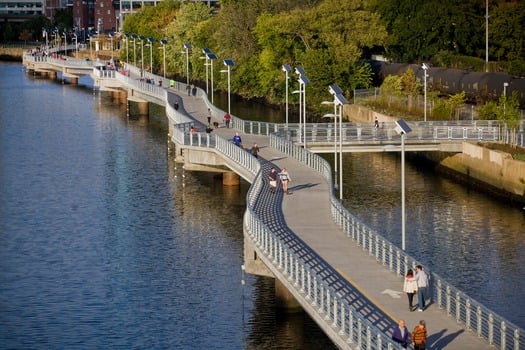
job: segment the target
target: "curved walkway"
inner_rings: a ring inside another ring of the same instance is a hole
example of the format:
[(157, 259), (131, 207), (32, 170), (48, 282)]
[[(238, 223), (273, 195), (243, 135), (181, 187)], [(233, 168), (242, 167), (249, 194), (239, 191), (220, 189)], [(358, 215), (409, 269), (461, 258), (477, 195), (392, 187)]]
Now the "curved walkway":
[[(432, 304), (422, 313), (408, 311), (408, 303), (405, 295), (402, 291), (402, 280), (386, 268), (348, 238), (332, 219), (328, 194), (330, 187), (321, 175), (303, 164), (269, 147), (269, 137), (241, 134), (244, 147), (249, 148), (255, 141), (259, 146), (263, 172), (267, 173), (272, 166), (279, 168), (286, 167), (293, 180), (290, 185), (291, 195), (284, 195), (282, 191), (272, 194), (267, 183), (256, 203), (256, 212), (266, 224), (280, 235), (294, 242), (298, 249), (312, 249), (317, 255), (317, 264), (334, 274), (339, 274), (350, 283), (341, 288), (358, 310), (380, 329), (389, 334), (400, 318), (405, 319), (410, 332), (420, 319), (426, 320), (429, 335), (428, 349), (460, 348), (465, 349), (488, 349), (492, 347), (472, 332), (466, 331), (452, 319)], [(200, 97), (190, 96), (170, 89), (169, 100), (170, 105), (178, 101), (180, 107), (195, 119), (197, 132), (205, 132), (208, 113), (206, 105)], [(220, 128), (211, 131), (230, 140), (238, 130), (226, 128), (221, 122)]]

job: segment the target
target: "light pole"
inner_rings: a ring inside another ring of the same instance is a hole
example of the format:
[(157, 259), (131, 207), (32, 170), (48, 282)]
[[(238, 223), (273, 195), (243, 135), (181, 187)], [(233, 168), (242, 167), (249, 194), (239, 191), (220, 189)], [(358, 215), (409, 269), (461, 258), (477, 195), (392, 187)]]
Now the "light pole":
[(184, 44), (184, 45), (186, 56), (186, 69), (187, 81), (187, 85), (189, 85), (189, 52), (192, 47), (191, 44), (187, 43)]
[(422, 68), (424, 72), (424, 120), (426, 123), (427, 119), (427, 73), (428, 67), (424, 62), (422, 65)]
[(75, 32), (73, 35), (75, 42), (75, 48), (77, 59), (78, 57), (78, 40), (77, 35)]
[(137, 36), (136, 34), (132, 34), (133, 40), (133, 60), (135, 68), (136, 66), (136, 47), (135, 43), (136, 43)]
[(486, 41), (485, 46), (485, 52), (486, 60), (485, 67), (485, 71), (488, 72), (488, 59), (489, 61), (488, 52), (488, 29), (489, 19), (488, 4), (488, 0), (486, 0), (486, 13), (485, 17), (486, 21), (485, 40)]
[(64, 42), (65, 56), (67, 56), (67, 37), (66, 32), (63, 32)]
[(201, 57), (201, 59), (205, 59), (206, 77), (206, 94), (210, 93), (209, 92), (208, 83), (208, 64), (209, 66), (208, 59), (209, 61), (208, 54), (212, 53), (210, 49), (208, 48), (203, 48), (202, 51), (203, 52), (205, 56), (203, 57)]
[(402, 222), (402, 250), (405, 251), (405, 223), (406, 219), (405, 208), (405, 135), (411, 131), (411, 129), (408, 125), (404, 120), (400, 119), (400, 120), (396, 121), (396, 126), (395, 131), (401, 135), (401, 190)]
[(143, 54), (144, 42), (145, 38), (144, 36), (140, 36), (139, 39), (141, 42), (141, 77), (145, 76), (144, 75), (144, 67)]
[(231, 72), (231, 68), (234, 64), (234, 61), (230, 59), (225, 59), (224, 61), (224, 65), (227, 66), (227, 70), (221, 70), (221, 72), (227, 72), (228, 86), (228, 114), (231, 115), (231, 100), (230, 96), (231, 90), (231, 82), (230, 78)]
[(113, 64), (113, 36), (110, 34), (107, 35), (110, 37), (111, 53), (111, 61)]
[(504, 104), (503, 106), (504, 116), (505, 118), (506, 112), (506, 105), (507, 99), (506, 90), (509, 85), (509, 83), (508, 82), (504, 82), (503, 87)]
[(217, 59), (217, 57), (216, 55), (212, 53), (209, 53), (205, 55), (207, 56), (207, 57), (210, 62), (211, 74), (211, 102), (213, 105), (214, 101), (214, 81), (213, 64), (213, 60)]
[(153, 44), (155, 40), (155, 39), (151, 37), (149, 38), (148, 39), (150, 47), (150, 72), (153, 76), (153, 70), (152, 72), (153, 67), (152, 58), (152, 52)]
[(305, 86), (311, 81), (306, 77), (305, 72), (303, 68), (299, 66), (295, 68), (295, 73), (299, 75), (298, 81), (299, 83), (299, 105), (300, 113), (299, 118), (300, 122), (299, 142), (303, 142), (304, 147), (306, 148), (306, 91)]
[(288, 129), (288, 118), (289, 114), (288, 101), (288, 88), (289, 74), (292, 70), (292, 69), (289, 65), (285, 64), (282, 66), (282, 70), (285, 72), (286, 94), (286, 100), (285, 104), (286, 112), (286, 129)]
[(333, 130), (334, 138), (334, 186), (337, 191), (338, 187), (338, 166), (337, 145), (337, 135), (338, 131), (337, 126), (337, 117), (338, 119), (337, 111), (337, 107), (335, 103), (330, 101), (324, 101), (320, 104), (329, 105), (334, 105), (334, 113), (332, 114), (327, 114), (323, 115), (323, 118), (333, 118), (334, 120), (334, 126)]
[(344, 96), (343, 97), (343, 92), (337, 84), (333, 84), (329, 86), (329, 91), (334, 97), (334, 112), (336, 107), (340, 108), (337, 114), (339, 118), (339, 138), (338, 136), (339, 144), (339, 197), (342, 202), (343, 199), (343, 161), (342, 157), (343, 153), (342, 148), (343, 137), (342, 128), (342, 119), (343, 105), (348, 104), (348, 102)]
[(166, 77), (166, 48), (167, 40), (163, 39), (159, 41), (160, 42), (162, 46), (163, 52), (163, 69), (164, 75), (163, 73), (164, 80)]
[(129, 46), (128, 47), (129, 37), (130, 35), (128, 33), (124, 34), (124, 35), (126, 42), (126, 64), (129, 64), (128, 60), (129, 60), (128, 50)]

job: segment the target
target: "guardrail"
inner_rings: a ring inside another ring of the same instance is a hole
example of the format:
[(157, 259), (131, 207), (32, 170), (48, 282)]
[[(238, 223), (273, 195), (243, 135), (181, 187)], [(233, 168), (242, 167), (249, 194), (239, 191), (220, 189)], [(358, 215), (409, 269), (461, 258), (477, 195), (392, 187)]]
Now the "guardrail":
[[(498, 346), (502, 349), (525, 349), (525, 335), (524, 330), (493, 312), (444, 280), (441, 276), (425, 268), (430, 275), (431, 286), (430, 290), (433, 302), (459, 323), (463, 324), (465, 328), (474, 332), (479, 336), (487, 340), (489, 344)], [(335, 221), (349, 237), (377, 260), (400, 276), (404, 276), (407, 270), (423, 264), (417, 261), (367, 226), (363, 224), (344, 207), (335, 197), (331, 187), (330, 198), (332, 206), (332, 215)], [(324, 176), (330, 186), (332, 186), (331, 171), (327, 162), (320, 157), (276, 135), (270, 135), (270, 146), (298, 160), (312, 168)]]

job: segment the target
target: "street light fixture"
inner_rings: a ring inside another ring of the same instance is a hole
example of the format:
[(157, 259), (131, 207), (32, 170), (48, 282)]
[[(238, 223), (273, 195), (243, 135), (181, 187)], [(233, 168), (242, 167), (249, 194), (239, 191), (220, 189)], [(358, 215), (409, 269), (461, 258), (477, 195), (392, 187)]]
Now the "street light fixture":
[(125, 33), (124, 35), (126, 43), (126, 64), (129, 64), (128, 60), (129, 60), (128, 52), (129, 50), (128, 51), (129, 46), (128, 46), (130, 34), (129, 33)]
[(163, 39), (159, 41), (160, 42), (162, 46), (163, 52), (163, 73), (164, 80), (166, 77), (166, 48), (167, 40)]
[[(342, 148), (343, 137), (342, 126), (342, 119), (343, 105), (348, 104), (347, 99), (343, 96), (343, 92), (337, 84), (333, 84), (329, 86), (329, 92), (335, 97), (333, 102), (334, 106), (334, 114), (338, 115), (339, 119), (339, 138), (338, 136), (339, 144), (339, 197), (342, 202), (343, 199), (343, 161), (342, 157), (343, 153)], [(336, 110), (337, 106), (339, 108), (338, 113)]]
[(203, 48), (202, 51), (203, 52), (205, 56), (201, 57), (201, 59), (205, 59), (206, 77), (206, 94), (210, 93), (209, 92), (208, 83), (208, 64), (209, 66), (208, 59), (209, 61), (208, 54), (212, 53), (210, 49), (208, 48)]
[(338, 116), (337, 113), (337, 107), (335, 103), (331, 101), (324, 101), (320, 104), (325, 105), (334, 105), (334, 113), (332, 114), (327, 114), (323, 115), (323, 118), (333, 118), (334, 120), (334, 126), (333, 130), (334, 138), (334, 186), (337, 191), (338, 187), (338, 167), (337, 146), (337, 132), (338, 134), (337, 121)]
[(427, 119), (427, 71), (429, 67), (424, 63), (422, 64), (422, 68), (424, 72), (424, 120), (426, 123)]
[(231, 82), (230, 78), (231, 72), (231, 68), (234, 64), (234, 61), (230, 59), (226, 59), (223, 61), (225, 66), (227, 66), (227, 70), (221, 70), (221, 72), (227, 72), (228, 86), (228, 114), (232, 115), (231, 114), (231, 100), (230, 96), (231, 90)]
[(504, 82), (503, 87), (504, 104), (503, 106), (504, 116), (505, 118), (506, 112), (506, 107), (507, 97), (506, 90), (509, 85), (509, 83), (508, 82)]
[(153, 69), (152, 56), (152, 52), (153, 44), (155, 40), (153, 37), (149, 37), (148, 40), (150, 48), (150, 72), (153, 76)]
[(140, 36), (139, 39), (141, 42), (141, 77), (145, 76), (144, 75), (144, 67), (143, 54), (144, 42), (145, 38), (144, 36)]
[(77, 58), (78, 58), (78, 41), (77, 34), (75, 33), (73, 33), (73, 36), (75, 40), (75, 50)]
[(64, 42), (65, 56), (67, 56), (67, 37), (66, 32), (63, 32)]
[(214, 101), (214, 83), (213, 77), (214, 79), (213, 68), (213, 60), (217, 59), (217, 56), (214, 54), (210, 52), (208, 53), (206, 53), (206, 59), (210, 61), (211, 73), (211, 102), (213, 105)]
[(404, 120), (401, 119), (395, 122), (396, 125), (395, 130), (397, 133), (401, 135), (401, 176), (402, 188), (401, 192), (402, 218), (402, 250), (405, 251), (405, 223), (406, 219), (405, 208), (405, 135), (411, 131), (411, 129), (408, 125)]
[(138, 36), (136, 35), (138, 34), (132, 34), (133, 42), (133, 59), (134, 65), (136, 68), (136, 40)]
[(187, 81), (187, 85), (189, 85), (189, 51), (190, 51), (192, 47), (191, 44), (185, 43), (184, 45), (186, 56), (186, 71)]
[(285, 64), (282, 66), (282, 70), (285, 72), (286, 78), (285, 76), (286, 84), (286, 129), (288, 129), (288, 123), (289, 117), (288, 119), (289, 114), (288, 101), (288, 88), (289, 74), (292, 70), (292, 69), (289, 65)]
[(113, 36), (110, 34), (107, 35), (110, 37), (111, 53), (111, 61), (113, 64)]
[[(299, 120), (299, 130), (300, 128), (299, 137), (299, 143), (303, 142), (304, 147), (306, 148), (306, 93), (305, 89), (306, 85), (311, 81), (306, 77), (304, 69), (299, 66), (295, 68), (295, 73), (299, 75), (298, 81), (299, 83), (299, 107), (300, 111)], [(302, 131), (304, 127), (304, 132)]]

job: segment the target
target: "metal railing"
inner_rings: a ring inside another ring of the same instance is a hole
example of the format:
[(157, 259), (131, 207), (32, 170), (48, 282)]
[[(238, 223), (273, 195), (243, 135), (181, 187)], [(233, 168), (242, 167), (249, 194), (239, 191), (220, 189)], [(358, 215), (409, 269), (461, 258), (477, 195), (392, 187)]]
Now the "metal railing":
[[(493, 312), (444, 280), (442, 277), (426, 268), (430, 276), (431, 284), (430, 292), (433, 301), (451, 317), (479, 336), (487, 340), (489, 344), (498, 346), (502, 349), (525, 349), (525, 337), (524, 330)], [(331, 210), (333, 218), (347, 236), (390, 270), (395, 272), (398, 276), (405, 276), (407, 269), (414, 269), (418, 265), (424, 265), (410, 256), (373, 230), (362, 223), (346, 209), (334, 195), (333, 187), (330, 191)], [(324, 176), (330, 187), (332, 187), (331, 172), (329, 164), (322, 158), (276, 135), (270, 135), (270, 146), (305, 164)]]

